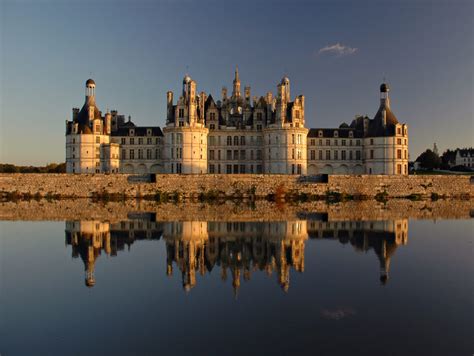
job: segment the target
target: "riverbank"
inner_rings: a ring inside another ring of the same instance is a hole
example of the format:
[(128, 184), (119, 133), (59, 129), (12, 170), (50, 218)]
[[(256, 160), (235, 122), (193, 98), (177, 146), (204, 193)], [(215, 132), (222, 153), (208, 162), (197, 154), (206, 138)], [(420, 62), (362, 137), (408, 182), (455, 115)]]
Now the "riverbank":
[(87, 198), (106, 201), (119, 201), (129, 199), (141, 199), (165, 202), (170, 201), (187, 201), (204, 202), (224, 200), (313, 201), (320, 200), (338, 201), (345, 200), (360, 200), (375, 199), (381, 201), (397, 198), (405, 198), (413, 200), (448, 198), (474, 199), (474, 186), (470, 176), (420, 175), (400, 176), (366, 175), (295, 176), (289, 175), (175, 175), (171, 174), (165, 175), (133, 176), (121, 174), (112, 175), (100, 174), (83, 175), (63, 174), (0, 174), (0, 198), (5, 201), (11, 200), (68, 199)]

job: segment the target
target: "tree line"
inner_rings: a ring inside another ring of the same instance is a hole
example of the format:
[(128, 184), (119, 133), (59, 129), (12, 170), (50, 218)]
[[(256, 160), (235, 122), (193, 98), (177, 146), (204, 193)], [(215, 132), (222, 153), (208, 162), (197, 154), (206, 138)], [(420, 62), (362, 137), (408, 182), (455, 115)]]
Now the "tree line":
[(4, 164), (0, 163), (0, 173), (66, 173), (66, 163), (52, 163), (45, 166), (18, 166), (11, 164)]

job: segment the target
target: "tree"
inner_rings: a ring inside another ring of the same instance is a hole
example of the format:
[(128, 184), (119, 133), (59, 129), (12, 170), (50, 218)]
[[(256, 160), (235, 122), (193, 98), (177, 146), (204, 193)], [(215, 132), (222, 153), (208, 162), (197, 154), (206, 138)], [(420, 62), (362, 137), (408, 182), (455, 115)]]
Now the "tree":
[(421, 167), (428, 170), (432, 170), (440, 167), (441, 163), (441, 161), (440, 157), (436, 153), (429, 149), (428, 149), (420, 155), (416, 160), (416, 162), (419, 162)]

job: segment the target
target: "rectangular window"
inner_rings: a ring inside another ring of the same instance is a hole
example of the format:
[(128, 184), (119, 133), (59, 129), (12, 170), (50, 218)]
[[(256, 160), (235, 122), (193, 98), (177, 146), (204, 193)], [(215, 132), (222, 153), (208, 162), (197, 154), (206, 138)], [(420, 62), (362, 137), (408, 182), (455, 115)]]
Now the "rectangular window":
[(143, 138), (139, 138), (138, 141), (139, 145), (143, 145)]
[(349, 151), (349, 160), (353, 160), (353, 151), (351, 151), (353, 150)]
[(221, 160), (221, 152), (222, 151), (218, 150), (218, 160)]
[(183, 110), (182, 108), (178, 110), (178, 118), (183, 118), (184, 116), (184, 108)]
[(402, 139), (401, 138), (397, 138), (397, 145), (401, 145), (402, 143)]
[(245, 150), (241, 150), (240, 153), (240, 158), (241, 160), (245, 160), (246, 158), (246, 152)]
[(295, 164), (292, 164), (292, 170), (291, 174), (295, 174)]
[(336, 151), (338, 150), (334, 151), (334, 160), (338, 160), (339, 159), (338, 156), (338, 151)]
[(96, 143), (100, 143), (100, 136), (96, 136)]
[(239, 137), (238, 136), (234, 136), (234, 146), (238, 146), (239, 144)]
[(246, 143), (245, 136), (241, 136), (240, 139), (240, 145), (245, 145)]
[(295, 159), (295, 151), (296, 150), (292, 149), (292, 153), (291, 158), (294, 159)]
[(296, 135), (292, 134), (292, 144), (295, 144), (295, 136)]
[(139, 159), (143, 159), (143, 151), (144, 150), (140, 149), (138, 151), (138, 157)]
[(232, 137), (231, 136), (227, 136), (227, 145), (230, 146), (232, 145)]
[(326, 160), (330, 160), (331, 159), (330, 156), (331, 158), (330, 151), (331, 150), (326, 150)]
[(121, 138), (121, 144), (124, 145), (126, 144), (126, 138)]
[(215, 114), (216, 113), (212, 112), (210, 114), (210, 120), (215, 120)]
[(298, 164), (297, 167), (297, 174), (300, 175), (302, 174), (302, 168), (301, 164)]
[(257, 150), (257, 160), (261, 160), (262, 158), (262, 151), (261, 150)]
[(147, 149), (147, 159), (152, 159), (152, 153), (151, 149)]
[(360, 145), (360, 140), (356, 140), (356, 145)]
[(357, 150), (359, 151), (356, 151), (356, 160), (361, 160), (361, 151)]
[(316, 151), (312, 150), (310, 152), (310, 158), (311, 160), (315, 160), (315, 152)]
[(323, 151), (321, 150), (318, 151), (318, 156), (319, 160), (323, 160)]
[(330, 140), (328, 139), (326, 139), (326, 146), (330, 146)]
[(214, 160), (214, 150), (210, 150), (209, 153), (209, 158), (210, 160)]
[(313, 139), (310, 140), (310, 145), (314, 146), (315, 144), (315, 140)]
[(346, 146), (346, 140), (342, 140), (341, 143), (342, 146)]
[(397, 151), (397, 159), (402, 159), (402, 151), (403, 150), (399, 149)]
[(152, 138), (147, 138), (147, 144), (150, 145), (152, 144)]
[(234, 150), (234, 160), (238, 160), (239, 158), (239, 151), (238, 150)]
[(370, 159), (374, 159), (374, 150), (370, 150)]
[(129, 155), (130, 159), (134, 159), (134, 151), (132, 148), (129, 153)]
[(215, 168), (214, 164), (210, 164), (209, 167), (209, 173), (214, 174), (215, 172)]
[(397, 164), (397, 174), (401, 174), (401, 164)]
[(233, 164), (233, 172), (234, 174), (238, 174), (239, 172), (239, 165), (235, 164), (234, 166)]
[(130, 145), (134, 145), (134, 138), (130, 138)]
[(122, 151), (122, 157), (121, 158), (125, 160), (126, 158), (126, 150), (124, 149), (122, 149), (121, 153)]
[(344, 150), (342, 151), (341, 152), (341, 158), (342, 160), (346, 160), (346, 151)]
[(160, 155), (160, 150), (159, 149), (155, 149), (155, 157), (156, 159), (160, 159), (161, 158)]
[(245, 165), (240, 165), (240, 174), (245, 174)]
[(232, 160), (232, 152), (231, 150), (227, 150), (226, 153), (226, 159), (228, 160)]
[(232, 174), (232, 165), (226, 165), (226, 173), (228, 174)]

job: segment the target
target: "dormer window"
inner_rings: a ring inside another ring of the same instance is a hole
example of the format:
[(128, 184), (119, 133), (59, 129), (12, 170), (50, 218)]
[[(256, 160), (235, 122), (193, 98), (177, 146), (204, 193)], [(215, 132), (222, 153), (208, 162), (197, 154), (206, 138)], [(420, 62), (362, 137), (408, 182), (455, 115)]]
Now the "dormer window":
[(319, 130), (318, 133), (318, 137), (323, 137), (323, 133), (322, 130)]
[(134, 136), (135, 132), (134, 129), (130, 129), (129, 131), (129, 135), (132, 136)]
[(338, 137), (338, 131), (334, 131), (334, 137)]
[(152, 134), (152, 130), (151, 129), (147, 129), (147, 136), (151, 136)]
[(178, 118), (183, 118), (184, 116), (184, 108), (183, 110), (182, 108), (178, 110)]
[(349, 131), (349, 137), (352, 138), (353, 136), (353, 131)]
[(215, 120), (216, 115), (214, 114), (216, 113), (212, 112), (210, 114), (210, 120)]

